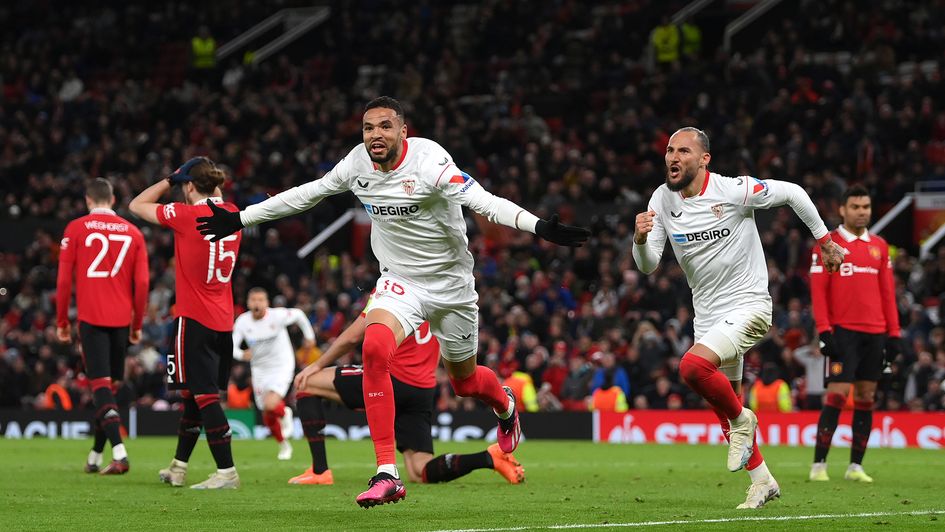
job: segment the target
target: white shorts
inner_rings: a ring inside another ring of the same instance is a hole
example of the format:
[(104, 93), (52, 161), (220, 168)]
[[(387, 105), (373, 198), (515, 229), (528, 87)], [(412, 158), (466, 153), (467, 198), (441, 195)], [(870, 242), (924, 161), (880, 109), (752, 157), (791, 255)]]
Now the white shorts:
[(721, 361), (720, 370), (730, 381), (741, 381), (743, 370), (743, 355), (766, 335), (771, 326), (772, 320), (772, 308), (770, 302), (757, 305), (734, 308), (705, 326), (701, 323), (696, 325), (696, 343), (706, 346), (718, 355)]
[(288, 391), (294, 377), (294, 367), (287, 366), (283, 368), (257, 368), (251, 366), (252, 374), (252, 383), (256, 405), (261, 412), (264, 408), (263, 397), (269, 392), (274, 392), (284, 398)]
[(478, 297), (472, 279), (465, 287), (455, 288), (448, 291), (433, 291), (413, 283), (391, 273), (384, 273), (376, 283), (371, 310), (380, 308), (389, 311), (397, 317), (404, 330), (405, 336), (412, 334), (423, 321), (429, 321), (431, 333), (439, 340), (442, 358), (453, 362), (460, 362), (476, 356), (478, 349)]

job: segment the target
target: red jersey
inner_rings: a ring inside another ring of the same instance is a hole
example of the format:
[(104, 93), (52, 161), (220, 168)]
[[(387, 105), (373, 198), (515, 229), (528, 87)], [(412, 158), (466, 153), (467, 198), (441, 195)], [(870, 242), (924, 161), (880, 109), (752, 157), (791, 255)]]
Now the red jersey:
[[(425, 321), (415, 330), (413, 335), (406, 337), (395, 352), (390, 367), (391, 375), (406, 384), (421, 388), (434, 388), (436, 384), (435, 372), (439, 361), (439, 344), (435, 336), (431, 333), (429, 323)], [(370, 297), (361, 315), (365, 317), (373, 301)]]
[(87, 215), (74, 220), (67, 225), (61, 241), (57, 282), (57, 326), (64, 327), (69, 324), (68, 312), (74, 277), (76, 286), (76, 303), (79, 320), (95, 326), (141, 328), (147, 299), (149, 283), (148, 257), (143, 237), (139, 229), (110, 209), (96, 208)]
[(891, 262), (888, 251), (888, 245), (881, 237), (864, 232), (862, 236), (858, 237), (841, 227), (831, 233), (831, 238), (844, 249), (844, 261), (838, 273), (829, 275), (825, 270), (817, 248), (813, 253), (810, 275), (811, 295), (817, 332), (827, 331), (838, 325), (846, 329), (872, 334), (885, 333), (893, 337), (901, 337), (900, 327)]
[[(215, 242), (197, 232), (195, 218), (212, 215), (211, 210), (204, 202), (194, 205), (175, 203), (160, 205), (155, 209), (159, 223), (172, 229), (175, 234), (175, 276), (176, 292), (175, 315), (190, 318), (215, 331), (228, 332), (233, 330), (234, 314), (231, 279), (235, 267), (242, 234), (238, 232)], [(231, 212), (239, 211), (236, 206), (217, 197), (209, 199)]]

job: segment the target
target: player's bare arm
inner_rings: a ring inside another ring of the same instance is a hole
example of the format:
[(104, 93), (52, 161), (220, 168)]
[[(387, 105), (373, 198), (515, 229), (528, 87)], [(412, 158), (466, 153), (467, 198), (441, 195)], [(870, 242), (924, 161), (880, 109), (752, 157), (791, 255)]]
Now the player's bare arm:
[[(208, 160), (202, 156), (191, 159), (171, 174), (155, 183), (143, 191), (130, 202), (129, 209), (138, 217), (154, 224), (159, 224), (156, 212), (161, 197), (175, 185), (192, 181), (193, 177), (188, 173), (195, 165)], [(218, 186), (214, 194), (220, 191)]]
[(638, 245), (642, 245), (646, 243), (648, 234), (653, 230), (654, 224), (654, 220), (657, 215), (656, 211), (649, 211), (637, 214), (635, 221), (635, 225), (634, 242)]
[(367, 325), (366, 317), (360, 316), (341, 333), (321, 357), (298, 373), (295, 378), (294, 385), (297, 390), (304, 390), (309, 378), (325, 368), (330, 366), (339, 358), (349, 353), (362, 342)]

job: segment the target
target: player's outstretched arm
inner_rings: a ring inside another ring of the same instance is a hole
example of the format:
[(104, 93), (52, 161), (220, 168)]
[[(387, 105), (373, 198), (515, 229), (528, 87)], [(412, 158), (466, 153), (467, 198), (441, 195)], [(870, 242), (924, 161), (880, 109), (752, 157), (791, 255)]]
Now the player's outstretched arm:
[(586, 228), (562, 224), (555, 213), (549, 220), (543, 220), (511, 201), (488, 192), (470, 176), (451, 165), (447, 169), (452, 169), (457, 175), (445, 178), (441, 176), (436, 185), (448, 200), (463, 205), (484, 216), (492, 222), (535, 234), (544, 239), (559, 245), (571, 247), (580, 247), (589, 239), (591, 232)]
[(260, 203), (249, 206), (244, 210), (233, 213), (211, 205), (212, 215), (208, 217), (197, 217), (197, 230), (204, 235), (213, 235), (211, 241), (219, 240), (246, 227), (287, 217), (304, 211), (313, 207), (326, 197), (350, 190), (351, 168), (354, 157), (350, 155), (341, 160), (334, 168), (321, 178), (284, 191)]
[(824, 269), (829, 273), (838, 272), (843, 260), (842, 248), (831, 240), (829, 233), (814, 204), (805, 190), (796, 184), (784, 181), (770, 179), (763, 181), (751, 179), (746, 179), (746, 186), (752, 187), (746, 194), (745, 205), (755, 208), (771, 208), (788, 204), (809, 229), (820, 246)]
[(326, 351), (314, 362), (297, 374), (294, 381), (295, 389), (300, 390), (304, 389), (309, 377), (330, 366), (339, 358), (349, 353), (362, 343), (367, 325), (366, 317), (360, 316), (340, 334)]

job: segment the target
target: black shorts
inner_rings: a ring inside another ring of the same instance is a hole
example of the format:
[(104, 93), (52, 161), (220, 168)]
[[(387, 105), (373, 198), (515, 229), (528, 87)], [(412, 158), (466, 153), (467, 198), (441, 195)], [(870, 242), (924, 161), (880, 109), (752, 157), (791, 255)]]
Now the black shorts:
[[(402, 382), (392, 376), (396, 412), (395, 417), (395, 435), (398, 452), (408, 450), (433, 454), (432, 421), (435, 398), (435, 388), (420, 388)], [(334, 386), (346, 407), (357, 410), (364, 410), (362, 374), (361, 366), (339, 366), (335, 370)]]
[(119, 327), (107, 327), (94, 325), (79, 321), (79, 337), (82, 349), (82, 356), (88, 378), (93, 379), (109, 377), (114, 381), (124, 380), (124, 362), (129, 341), (129, 326)]
[(879, 381), (882, 375), (886, 334), (880, 333), (876, 334), (854, 331), (835, 326), (833, 334), (833, 344), (834, 356), (825, 358), (825, 382), (832, 382), (851, 383), (855, 381)]
[(168, 355), (167, 368), (167, 381), (169, 390), (188, 390), (195, 395), (217, 393), (227, 388), (233, 357), (233, 348), (232, 333), (211, 330), (192, 318), (178, 317), (171, 351)]

